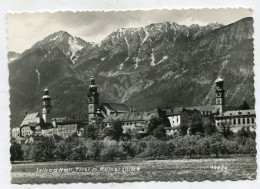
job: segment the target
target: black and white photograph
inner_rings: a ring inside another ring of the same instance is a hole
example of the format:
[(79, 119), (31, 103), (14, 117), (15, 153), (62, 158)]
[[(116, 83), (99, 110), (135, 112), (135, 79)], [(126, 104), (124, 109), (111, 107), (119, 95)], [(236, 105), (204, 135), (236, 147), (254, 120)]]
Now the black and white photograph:
[(10, 103), (10, 157), (12, 184), (113, 183), (160, 181), (224, 181), (255, 180), (257, 176), (256, 147), (256, 131), (254, 53), (254, 27), (253, 8), (227, 8), (205, 9), (164, 9), (121, 11), (97, 11), (23, 12), (6, 14)]

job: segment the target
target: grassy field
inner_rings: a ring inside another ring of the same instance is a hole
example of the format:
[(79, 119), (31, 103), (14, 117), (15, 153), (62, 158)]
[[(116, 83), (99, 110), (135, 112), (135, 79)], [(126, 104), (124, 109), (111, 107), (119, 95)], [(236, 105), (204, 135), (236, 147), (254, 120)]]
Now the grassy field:
[(191, 159), (169, 160), (140, 160), (108, 162), (95, 162), (91, 161), (77, 162), (51, 162), (33, 163), (13, 164), (12, 169), (12, 183), (18, 184), (27, 183), (58, 183), (97, 182), (123, 182), (146, 181), (180, 181), (184, 180), (189, 181), (218, 180), (242, 180), (249, 179), (251, 180), (256, 178), (256, 157), (237, 157), (239, 158), (217, 159)]

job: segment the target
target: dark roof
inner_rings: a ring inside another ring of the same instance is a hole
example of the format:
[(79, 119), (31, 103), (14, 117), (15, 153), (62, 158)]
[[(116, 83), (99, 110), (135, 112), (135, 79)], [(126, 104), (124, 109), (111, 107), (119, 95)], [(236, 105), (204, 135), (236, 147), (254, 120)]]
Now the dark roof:
[(39, 112), (37, 112), (35, 113), (27, 114), (23, 120), (21, 124), (21, 126), (26, 125), (33, 125), (38, 124), (40, 123), (39, 116)]
[(166, 111), (166, 115), (178, 115), (182, 113), (184, 109), (183, 107), (178, 107), (174, 108), (168, 109)]
[(183, 112), (186, 112), (190, 115), (195, 114), (199, 114), (199, 111), (196, 109), (189, 109), (182, 107), (175, 107), (177, 108), (166, 109), (166, 114), (167, 116), (174, 115), (179, 115)]
[(216, 116), (217, 117), (227, 117), (238, 116), (253, 115), (255, 116), (255, 110), (253, 109), (249, 109), (251, 110), (241, 110), (231, 111), (227, 111), (220, 115)]
[(103, 103), (102, 102), (101, 107), (105, 107), (109, 109), (110, 111), (119, 112), (130, 112), (130, 109), (126, 104), (122, 103)]
[(116, 114), (112, 114), (103, 119), (103, 122), (111, 122), (117, 120), (124, 121), (122, 122), (131, 121), (147, 121), (151, 119), (153, 117), (159, 117), (159, 113), (154, 111), (149, 111), (151, 112), (132, 112)]
[(52, 121), (56, 121), (57, 124), (62, 124), (77, 123), (82, 123), (88, 121), (85, 119), (76, 118), (70, 117), (61, 117), (57, 118), (52, 118)]
[[(194, 109), (199, 111), (202, 112), (210, 112), (214, 114), (218, 113), (218, 107), (217, 109), (216, 105), (203, 105), (205, 106), (200, 106), (188, 107), (184, 107), (189, 110), (194, 110)], [(235, 108), (232, 106), (224, 106), (223, 109), (224, 107), (224, 111), (232, 110)]]
[(217, 113), (218, 110), (215, 105), (206, 105), (202, 106), (198, 106), (190, 107), (185, 107), (186, 109), (191, 110), (197, 110), (201, 112), (208, 112)]

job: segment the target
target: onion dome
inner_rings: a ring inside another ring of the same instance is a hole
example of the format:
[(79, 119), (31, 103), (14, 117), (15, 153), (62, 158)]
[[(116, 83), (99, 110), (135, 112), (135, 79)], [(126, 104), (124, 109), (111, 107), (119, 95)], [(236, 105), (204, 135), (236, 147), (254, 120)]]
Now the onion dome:
[(51, 99), (51, 97), (49, 95), (49, 91), (46, 87), (44, 90), (44, 94), (42, 98), (43, 99)]
[(224, 81), (220, 76), (218, 79), (217, 78), (215, 82), (217, 83), (218, 82), (224, 82)]

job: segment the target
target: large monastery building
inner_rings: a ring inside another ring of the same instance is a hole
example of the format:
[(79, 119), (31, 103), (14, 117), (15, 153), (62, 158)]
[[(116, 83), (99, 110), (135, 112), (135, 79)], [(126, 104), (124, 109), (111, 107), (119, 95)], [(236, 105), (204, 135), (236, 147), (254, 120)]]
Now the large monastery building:
[(23, 140), (24, 138), (36, 135), (50, 136), (57, 135), (63, 138), (66, 138), (75, 134), (79, 136), (83, 135), (87, 126), (91, 124), (94, 125), (100, 121), (104, 123), (106, 127), (110, 127), (116, 120), (122, 121), (123, 133), (136, 129), (139, 133), (145, 133), (147, 130), (149, 120), (153, 117), (163, 118), (167, 117), (170, 123), (170, 127), (165, 127), (166, 133), (171, 136), (178, 127), (186, 121), (192, 118), (192, 117), (213, 116), (215, 120), (216, 127), (220, 128), (224, 125), (229, 125), (231, 129), (236, 132), (243, 127), (247, 127), (252, 130), (255, 130), (256, 125), (255, 120), (256, 115), (254, 110), (234, 110), (234, 108), (226, 105), (225, 100), (224, 79), (218, 78), (215, 82), (216, 87), (215, 94), (215, 104), (211, 105), (188, 107), (180, 107), (170, 108), (163, 110), (157, 108), (143, 112), (136, 112), (133, 107), (129, 107), (126, 103), (105, 103), (107, 102), (99, 103), (99, 97), (98, 88), (95, 82), (95, 78), (92, 76), (90, 81), (89, 90), (87, 95), (88, 99), (88, 119), (71, 119), (67, 117), (60, 117), (53, 118), (51, 112), (52, 107), (51, 102), (51, 97), (48, 89), (43, 90), (42, 103), (43, 103), (42, 110), (42, 115), (38, 112), (27, 114), (18, 127), (12, 129), (12, 137)]

